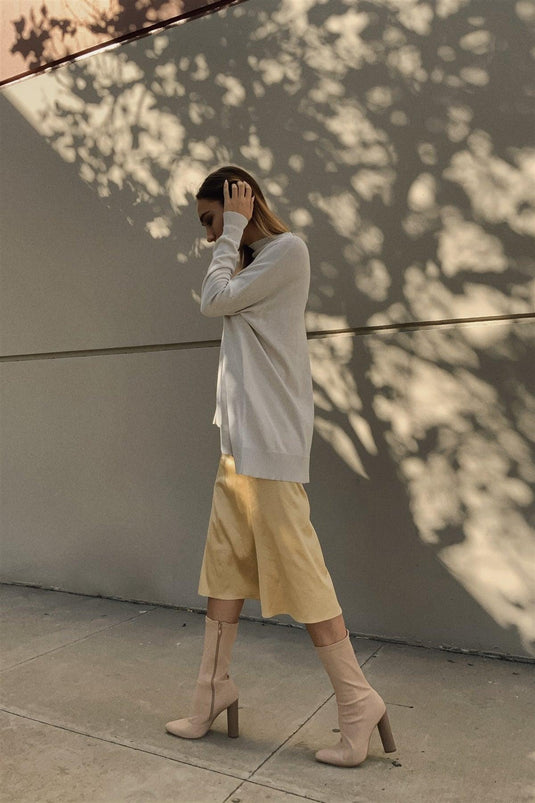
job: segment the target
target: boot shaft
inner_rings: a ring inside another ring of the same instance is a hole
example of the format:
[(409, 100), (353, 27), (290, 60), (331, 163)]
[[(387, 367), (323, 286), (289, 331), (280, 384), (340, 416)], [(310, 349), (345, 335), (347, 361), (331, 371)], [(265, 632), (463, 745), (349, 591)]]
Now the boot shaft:
[(205, 619), (205, 628), (203, 652), (198, 677), (199, 682), (213, 684), (226, 678), (230, 664), (232, 649), (237, 636), (239, 622), (231, 623), (211, 619), (206, 614)]
[(366, 698), (372, 689), (361, 669), (349, 638), (349, 633), (346, 628), (346, 636), (342, 640), (329, 645), (321, 646), (314, 646), (330, 679), (339, 705), (360, 698)]

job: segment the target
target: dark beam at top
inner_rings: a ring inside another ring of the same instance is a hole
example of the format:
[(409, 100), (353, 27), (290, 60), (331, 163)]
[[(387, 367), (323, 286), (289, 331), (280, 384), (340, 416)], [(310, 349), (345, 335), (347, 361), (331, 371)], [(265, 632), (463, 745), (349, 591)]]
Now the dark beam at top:
[(31, 75), (35, 75), (89, 53), (96, 52), (110, 45), (142, 37), (171, 25), (211, 13), (244, 0), (140, 0), (135, 4), (130, 0), (67, 0), (0, 0), (0, 86), (4, 86)]

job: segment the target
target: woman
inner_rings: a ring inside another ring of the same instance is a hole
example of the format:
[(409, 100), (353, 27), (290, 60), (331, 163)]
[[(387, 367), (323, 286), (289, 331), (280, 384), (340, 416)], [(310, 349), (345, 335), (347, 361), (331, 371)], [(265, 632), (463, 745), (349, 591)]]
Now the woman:
[(244, 598), (260, 599), (265, 618), (284, 613), (305, 624), (335, 690), (341, 736), (338, 744), (315, 752), (317, 761), (343, 766), (356, 766), (366, 759), (371, 733), (377, 724), (386, 753), (396, 750), (383, 700), (365, 679), (357, 661), (316, 533), (310, 521), (310, 509), (303, 483), (309, 482), (309, 459), (313, 428), (313, 392), (304, 316), (310, 284), (310, 265), (307, 245), (270, 210), (255, 178), (237, 166), (225, 166), (208, 175), (197, 193), (197, 212), (210, 242), (217, 242), (201, 290), (201, 314), (224, 317), (219, 363), (215, 422), (220, 428), (221, 455), (215, 483), (198, 593), (208, 597), (203, 654), (190, 717), (166, 723), (167, 732), (185, 738), (201, 738), (210, 728), (214, 719), (226, 708), (228, 736), (238, 737), (238, 688), (227, 673)]

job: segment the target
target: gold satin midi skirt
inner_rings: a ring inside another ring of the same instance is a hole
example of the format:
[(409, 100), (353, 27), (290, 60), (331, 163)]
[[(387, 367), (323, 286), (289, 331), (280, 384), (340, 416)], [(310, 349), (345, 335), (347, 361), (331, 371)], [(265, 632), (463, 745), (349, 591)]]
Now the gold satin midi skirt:
[(262, 617), (267, 618), (284, 613), (302, 623), (312, 623), (332, 618), (342, 613), (330, 575), (325, 564), (319, 539), (311, 523), (309, 501), (302, 483), (266, 479), (236, 474), (233, 455), (221, 454), (213, 491), (212, 505), (198, 588), (199, 595), (224, 599), (252, 598), (261, 600)]

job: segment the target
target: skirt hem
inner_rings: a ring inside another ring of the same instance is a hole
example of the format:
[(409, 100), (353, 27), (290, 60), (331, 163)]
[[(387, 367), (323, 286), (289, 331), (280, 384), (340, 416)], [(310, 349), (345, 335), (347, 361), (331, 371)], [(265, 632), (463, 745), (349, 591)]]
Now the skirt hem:
[(303, 624), (314, 623), (327, 620), (333, 618), (342, 614), (342, 609), (340, 605), (335, 613), (326, 616), (324, 611), (319, 618), (315, 617), (311, 617), (311, 614), (306, 614), (306, 618), (297, 615), (288, 610), (274, 609), (269, 613), (265, 606), (262, 607), (261, 597), (248, 594), (238, 593), (233, 596), (226, 596), (215, 593), (204, 593), (199, 591), (198, 594), (202, 596), (225, 600), (244, 599), (250, 599), (257, 600), (261, 603), (262, 613), (262, 618), (267, 619), (280, 615), (288, 615), (297, 622)]

